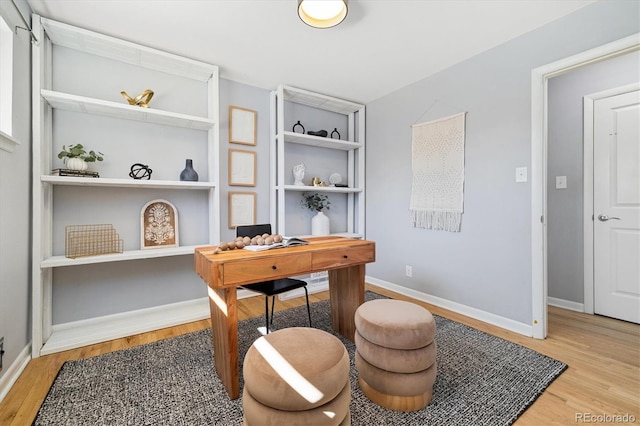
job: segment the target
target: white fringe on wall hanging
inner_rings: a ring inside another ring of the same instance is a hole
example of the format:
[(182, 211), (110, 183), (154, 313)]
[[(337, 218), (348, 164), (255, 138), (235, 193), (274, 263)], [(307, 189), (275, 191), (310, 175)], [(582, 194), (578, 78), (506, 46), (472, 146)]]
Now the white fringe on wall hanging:
[(412, 125), (412, 187), (410, 203), (411, 220), (413, 227), (456, 232), (460, 232), (463, 209), (465, 124), (466, 112), (424, 123)]

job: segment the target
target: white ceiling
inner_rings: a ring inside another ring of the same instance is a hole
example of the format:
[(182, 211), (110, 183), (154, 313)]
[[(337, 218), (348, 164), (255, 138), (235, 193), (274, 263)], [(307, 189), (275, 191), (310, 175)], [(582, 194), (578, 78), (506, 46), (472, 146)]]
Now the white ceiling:
[(590, 4), (591, 0), (350, 0), (348, 17), (340, 26), (325, 30), (312, 29), (301, 22), (296, 15), (297, 0), (27, 0), (34, 12), (49, 18), (217, 65), (223, 78), (272, 90), (282, 83), (364, 103), (369, 102)]

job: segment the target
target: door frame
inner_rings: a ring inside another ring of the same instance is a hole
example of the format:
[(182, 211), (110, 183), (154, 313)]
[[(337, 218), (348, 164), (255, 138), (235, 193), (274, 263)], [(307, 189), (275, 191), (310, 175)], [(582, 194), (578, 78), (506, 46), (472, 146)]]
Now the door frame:
[(594, 213), (593, 209), (594, 195), (594, 178), (593, 174), (594, 168), (594, 135), (593, 131), (594, 119), (594, 102), (600, 99), (640, 90), (640, 83), (635, 83), (618, 87), (584, 96), (583, 105), (584, 122), (583, 141), (583, 206), (584, 264), (584, 313), (593, 314), (595, 310), (594, 285), (594, 268), (595, 264), (594, 249)]
[(640, 32), (627, 37), (533, 69), (531, 73), (531, 205), (531, 252), (532, 296), (532, 329), (534, 338), (543, 339), (547, 337), (547, 297), (548, 291), (547, 248), (547, 175), (548, 129), (547, 105), (548, 99), (548, 79), (569, 72), (577, 68), (631, 52), (640, 49)]

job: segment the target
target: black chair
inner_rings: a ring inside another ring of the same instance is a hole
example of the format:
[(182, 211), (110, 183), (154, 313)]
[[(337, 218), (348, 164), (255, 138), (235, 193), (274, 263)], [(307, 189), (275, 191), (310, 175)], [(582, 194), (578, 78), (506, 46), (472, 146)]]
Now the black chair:
[[(284, 278), (282, 279), (273, 280), (240, 286), (243, 288), (263, 294), (265, 297), (265, 312), (266, 332), (268, 335), (270, 323), (272, 326), (274, 312), (275, 300), (276, 296), (283, 293), (300, 288), (304, 288), (305, 294), (310, 328), (311, 326), (311, 318), (309, 301), (307, 288), (307, 284), (305, 281), (292, 278)], [(261, 235), (265, 233), (271, 234), (271, 224), (260, 224), (256, 225), (236, 226), (236, 236), (247, 236), (252, 238), (257, 235)], [(269, 315), (268, 300), (270, 296), (272, 298), (271, 319), (269, 322)]]

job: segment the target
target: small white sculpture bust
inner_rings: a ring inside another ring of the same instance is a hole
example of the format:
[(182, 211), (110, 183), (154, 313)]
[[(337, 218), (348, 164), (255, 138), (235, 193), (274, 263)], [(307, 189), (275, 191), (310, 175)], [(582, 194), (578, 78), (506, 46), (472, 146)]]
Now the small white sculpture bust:
[(299, 164), (295, 166), (294, 166), (292, 172), (294, 176), (294, 185), (300, 186), (304, 186), (303, 179), (305, 174), (306, 168), (307, 167), (303, 164)]

